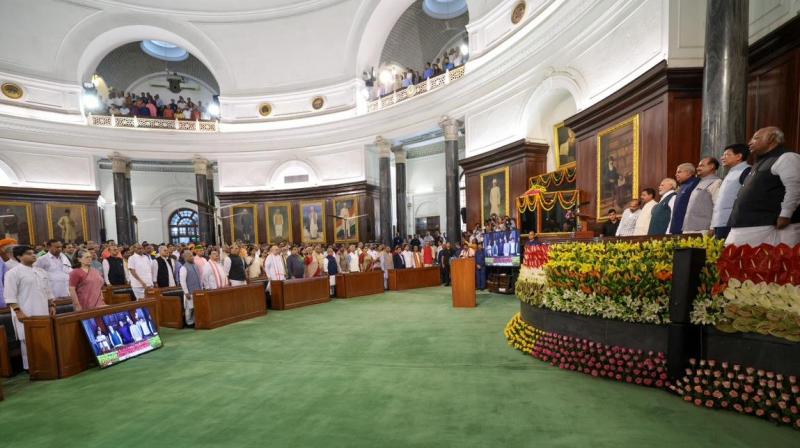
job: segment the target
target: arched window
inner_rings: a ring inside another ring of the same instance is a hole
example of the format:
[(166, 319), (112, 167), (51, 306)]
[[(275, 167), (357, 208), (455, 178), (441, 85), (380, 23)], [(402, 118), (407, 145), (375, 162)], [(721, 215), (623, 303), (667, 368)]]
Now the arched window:
[(175, 244), (185, 244), (191, 242), (197, 242), (199, 239), (199, 224), (198, 215), (196, 211), (189, 209), (182, 208), (175, 211), (171, 214), (168, 223), (170, 239), (170, 243)]

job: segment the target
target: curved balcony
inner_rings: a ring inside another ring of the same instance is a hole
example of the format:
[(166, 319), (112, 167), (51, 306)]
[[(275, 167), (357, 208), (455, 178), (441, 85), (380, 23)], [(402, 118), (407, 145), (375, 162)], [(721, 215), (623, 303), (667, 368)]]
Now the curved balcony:
[(454, 81), (463, 77), (465, 73), (465, 65), (461, 65), (440, 75), (430, 78), (425, 81), (398, 91), (388, 94), (376, 100), (369, 102), (367, 106), (367, 112), (371, 112), (379, 110), (420, 95), (445, 86)]
[(88, 124), (92, 126), (115, 128), (142, 129), (151, 129), (175, 131), (182, 131), (206, 133), (218, 132), (218, 121), (183, 120), (136, 117), (107, 115), (90, 115), (88, 117)]

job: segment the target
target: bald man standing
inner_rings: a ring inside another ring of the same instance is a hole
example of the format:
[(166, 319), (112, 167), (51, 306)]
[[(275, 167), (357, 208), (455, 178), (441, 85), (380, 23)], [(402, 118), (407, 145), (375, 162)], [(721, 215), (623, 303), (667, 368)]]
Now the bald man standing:
[(776, 127), (768, 127), (757, 130), (749, 143), (750, 152), (756, 157), (755, 164), (740, 191), (734, 204), (729, 223), (731, 231), (726, 240), (726, 244), (757, 246), (764, 243), (774, 245), (783, 243), (792, 246), (800, 244), (800, 169), (800, 155), (784, 148), (784, 133)]

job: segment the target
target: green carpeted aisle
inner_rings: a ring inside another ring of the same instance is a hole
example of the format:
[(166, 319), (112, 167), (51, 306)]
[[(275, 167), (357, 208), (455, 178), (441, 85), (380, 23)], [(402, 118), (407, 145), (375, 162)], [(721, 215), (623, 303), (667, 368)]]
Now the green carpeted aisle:
[(449, 288), (430, 288), (347, 300), (282, 312), (210, 331), (162, 330), (165, 348), (102, 371), (95, 369), (65, 380), (30, 383), (24, 375), (5, 381), (6, 401), (0, 403), (0, 447), (156, 447), (219, 446), (370, 447), (447, 446), (462, 447), (571, 446), (722, 446), (727, 447), (800, 446), (800, 432), (787, 428), (777, 428), (764, 421), (731, 413), (698, 409), (665, 392), (597, 379), (552, 367), (510, 348), (503, 335), (504, 326), (520, 306), (513, 296), (480, 294), (478, 309), (451, 309)]

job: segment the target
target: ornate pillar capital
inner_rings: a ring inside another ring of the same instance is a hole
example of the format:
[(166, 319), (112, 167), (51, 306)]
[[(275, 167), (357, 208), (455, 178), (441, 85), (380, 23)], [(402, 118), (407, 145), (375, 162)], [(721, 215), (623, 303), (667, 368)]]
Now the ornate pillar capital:
[(130, 160), (126, 157), (123, 156), (118, 153), (114, 153), (109, 157), (112, 163), (112, 173), (122, 173), (124, 174), (129, 171)]
[(209, 169), (209, 161), (205, 159), (199, 158), (194, 158), (193, 163), (194, 171), (196, 175), (200, 175), (207, 176)]
[(443, 129), (444, 137), (445, 141), (454, 141), (458, 139), (458, 120), (454, 119), (447, 116), (443, 116), (438, 125)]
[(391, 150), (395, 157), (395, 163), (406, 163), (406, 159), (407, 151), (402, 145), (391, 146)]
[(387, 140), (380, 136), (377, 136), (375, 142), (378, 149), (379, 155), (381, 157), (389, 157), (391, 153), (391, 142)]

